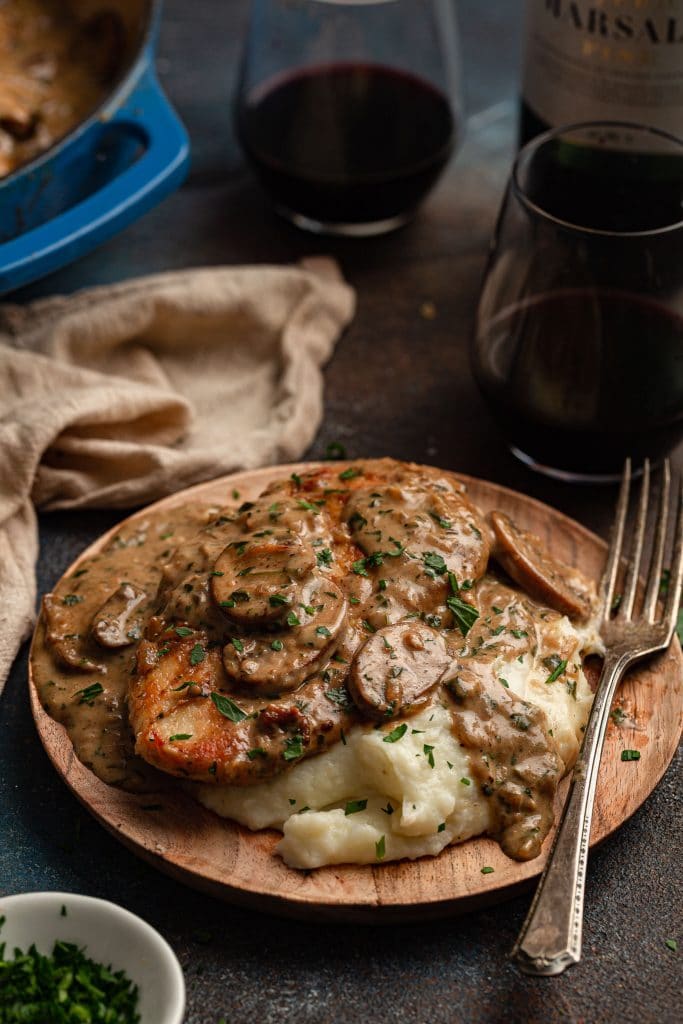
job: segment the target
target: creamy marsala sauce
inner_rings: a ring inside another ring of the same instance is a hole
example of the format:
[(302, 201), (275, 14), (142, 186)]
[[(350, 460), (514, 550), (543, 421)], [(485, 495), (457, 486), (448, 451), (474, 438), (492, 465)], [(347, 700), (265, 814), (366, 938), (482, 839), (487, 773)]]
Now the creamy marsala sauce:
[(118, 12), (106, 9), (83, 18), (78, 17), (64, 0), (4, 0), (0, 5), (0, 178), (46, 149), (72, 129), (102, 101), (121, 67), (126, 42), (124, 25)]
[[(195, 782), (245, 786), (268, 779), (341, 741), (355, 723), (396, 724), (437, 701), (449, 710), (454, 735), (470, 756), (473, 778), (492, 808), (493, 832), (509, 855), (522, 860), (536, 856), (552, 823), (554, 791), (566, 768), (542, 708), (518, 697), (496, 668), (503, 660), (544, 665), (548, 683), (574, 694), (583, 677), (575, 633), (562, 630), (563, 614), (548, 605), (565, 607), (570, 592), (580, 613), (591, 614), (592, 585), (539, 550), (536, 539), (506, 525), (505, 536), (469, 502), (461, 485), (445, 474), (387, 459), (334, 466), (274, 483), (256, 500), (223, 508), (185, 507), (136, 520), (46, 598), (33, 653), (34, 675), (44, 708), (67, 728), (78, 757), (104, 781), (133, 790), (159, 786), (160, 772)], [(545, 604), (539, 603), (495, 567), (498, 556), (519, 583), (537, 593), (541, 577)], [(510, 544), (518, 544), (520, 557), (510, 558)]]

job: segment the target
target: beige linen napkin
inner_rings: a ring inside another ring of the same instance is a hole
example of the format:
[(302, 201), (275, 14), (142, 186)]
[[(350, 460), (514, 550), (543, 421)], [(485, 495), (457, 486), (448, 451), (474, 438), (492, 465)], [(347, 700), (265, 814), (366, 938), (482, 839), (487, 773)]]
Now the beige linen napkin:
[(35, 598), (34, 569), (38, 546), (34, 506), (50, 509), (102, 506), (121, 508), (140, 505), (200, 481), (239, 469), (298, 458), (313, 439), (322, 417), (322, 366), (331, 355), (336, 340), (353, 315), (355, 298), (331, 260), (315, 259), (297, 267), (223, 267), (168, 273), (36, 302), (27, 306), (0, 306), (0, 692), (18, 647), (32, 627)]

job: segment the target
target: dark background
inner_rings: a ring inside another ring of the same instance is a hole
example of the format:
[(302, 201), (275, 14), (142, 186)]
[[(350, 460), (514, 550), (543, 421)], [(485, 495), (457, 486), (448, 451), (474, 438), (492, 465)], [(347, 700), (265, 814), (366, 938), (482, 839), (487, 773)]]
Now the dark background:
[[(187, 1024), (259, 1022), (396, 1022), (447, 1024), (454, 1022), (669, 1021), (680, 1020), (681, 956), (665, 948), (666, 938), (683, 939), (680, 929), (680, 757), (642, 809), (590, 859), (583, 963), (558, 979), (527, 979), (505, 960), (528, 906), (528, 896), (464, 917), (429, 924), (381, 928), (301, 924), (237, 910), (174, 883), (136, 859), (91, 819), (56, 777), (34, 733), (26, 692), (26, 650), (16, 663), (0, 705), (0, 803), (3, 829), (0, 893), (50, 889), (78, 891), (114, 900), (146, 918), (166, 936), (181, 959), (188, 987)], [(535, 476), (511, 458), (492, 424), (468, 372), (467, 346), (486, 249), (514, 147), (521, 4), (512, 0), (461, 0), (459, 5), (468, 129), (464, 146), (414, 223), (395, 235), (371, 241), (335, 242), (308, 237), (275, 218), (243, 164), (231, 126), (231, 98), (248, 9), (246, 0), (167, 0), (158, 54), (159, 73), (191, 136), (194, 166), (182, 190), (93, 255), (16, 296), (18, 300), (155, 271), (203, 264), (287, 262), (318, 251), (334, 253), (358, 294), (358, 313), (326, 371), (326, 417), (309, 456), (320, 457), (330, 441), (342, 441), (351, 457), (385, 455), (434, 463), (513, 486), (560, 508), (605, 536), (615, 498), (611, 488), (571, 488)], [(44, 515), (41, 524), (40, 593), (50, 588), (79, 551), (120, 517), (112, 512)], [(436, 317), (427, 320), (420, 312), (423, 302), (434, 303)]]

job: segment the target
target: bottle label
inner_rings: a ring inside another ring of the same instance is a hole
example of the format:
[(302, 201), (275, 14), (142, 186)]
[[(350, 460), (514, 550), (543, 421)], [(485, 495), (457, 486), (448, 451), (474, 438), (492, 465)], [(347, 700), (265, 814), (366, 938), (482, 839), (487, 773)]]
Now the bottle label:
[(523, 97), (539, 119), (554, 127), (583, 121), (629, 121), (660, 129), (683, 139), (683, 0), (526, 0), (526, 45)]

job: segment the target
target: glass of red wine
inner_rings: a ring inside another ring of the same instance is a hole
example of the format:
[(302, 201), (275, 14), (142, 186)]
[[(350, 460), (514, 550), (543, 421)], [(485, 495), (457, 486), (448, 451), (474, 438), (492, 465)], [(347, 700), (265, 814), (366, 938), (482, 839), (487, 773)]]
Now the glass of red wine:
[(546, 132), (527, 144), (518, 154), (497, 224), (480, 299), (471, 356), (475, 378), (514, 454), (529, 466), (554, 477), (571, 480), (607, 481), (619, 478), (625, 457), (659, 459), (683, 438), (683, 141), (653, 129), (620, 123), (581, 124)]
[(460, 122), (457, 41), (452, 0), (253, 0), (236, 109), (237, 132), (250, 164), (279, 212), (300, 227), (316, 232), (362, 237), (386, 232), (404, 224), (435, 183), (454, 150)]

